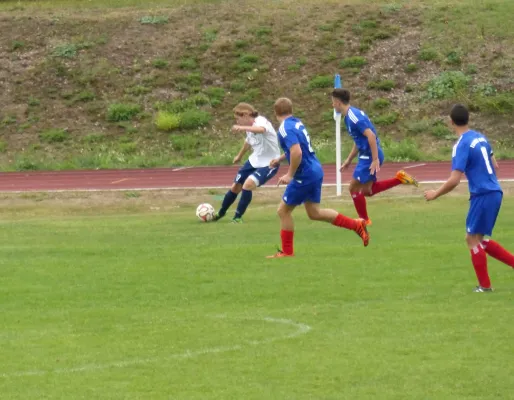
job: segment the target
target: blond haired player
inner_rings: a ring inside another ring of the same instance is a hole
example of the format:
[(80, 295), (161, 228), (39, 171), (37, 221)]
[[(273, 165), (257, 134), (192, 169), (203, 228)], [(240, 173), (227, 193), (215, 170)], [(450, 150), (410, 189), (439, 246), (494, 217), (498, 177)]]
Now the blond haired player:
[(242, 148), (233, 160), (234, 164), (239, 163), (246, 152), (252, 149), (253, 151), (246, 162), (238, 171), (230, 190), (226, 193), (221, 207), (214, 217), (215, 222), (224, 216), (229, 208), (235, 201), (239, 193), (242, 193), (235, 213), (232, 222), (241, 223), (244, 214), (252, 199), (252, 191), (263, 185), (276, 175), (279, 166), (270, 167), (271, 161), (280, 157), (280, 151), (276, 132), (271, 122), (259, 114), (253, 106), (247, 103), (240, 103), (233, 109), (236, 123), (232, 128), (233, 133), (245, 133), (246, 137)]

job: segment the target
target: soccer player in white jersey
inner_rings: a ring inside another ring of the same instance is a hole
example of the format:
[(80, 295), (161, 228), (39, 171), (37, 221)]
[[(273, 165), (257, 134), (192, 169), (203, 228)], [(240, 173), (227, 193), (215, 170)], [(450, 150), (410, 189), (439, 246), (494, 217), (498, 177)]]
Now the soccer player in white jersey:
[(231, 128), (234, 133), (246, 132), (246, 136), (243, 147), (233, 160), (234, 164), (239, 163), (246, 152), (252, 148), (253, 151), (246, 163), (240, 168), (235, 178), (231, 189), (226, 193), (221, 207), (215, 216), (214, 221), (217, 221), (225, 215), (228, 209), (234, 202), (241, 191), (242, 193), (232, 222), (242, 223), (242, 218), (252, 199), (252, 191), (269, 181), (278, 172), (279, 166), (270, 167), (271, 160), (279, 158), (280, 152), (277, 134), (271, 122), (259, 114), (253, 106), (247, 103), (239, 103), (234, 109), (236, 124)]
[(470, 196), (470, 204), (466, 222), (466, 241), (470, 251), (472, 261), (479, 285), (475, 288), (474, 292), (491, 292), (492, 289), (487, 266), (487, 254), (514, 269), (514, 255), (506, 250), (498, 243), (490, 239), (484, 239), (485, 236), (491, 236), (501, 207), (503, 196), (503, 191), (497, 179), (495, 169), (496, 162), (493, 157), (491, 147), (486, 137), (479, 132), (470, 129), (468, 125), (469, 113), (465, 105), (457, 104), (452, 108), (450, 116), (453, 129), (459, 138), (453, 148), (452, 159), (452, 171), (448, 180), (436, 190), (425, 191), (425, 197), (427, 201), (431, 201), (452, 191), (460, 182), (464, 173), (468, 181)]

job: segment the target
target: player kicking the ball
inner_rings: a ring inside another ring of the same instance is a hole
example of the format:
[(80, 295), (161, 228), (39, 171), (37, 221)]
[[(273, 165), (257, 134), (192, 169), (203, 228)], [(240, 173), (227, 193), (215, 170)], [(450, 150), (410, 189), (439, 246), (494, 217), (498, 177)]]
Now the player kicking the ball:
[(367, 221), (367, 225), (371, 225), (371, 221), (368, 216), (365, 196), (372, 196), (401, 184), (408, 184), (418, 186), (418, 181), (404, 171), (398, 171), (395, 177), (387, 180), (377, 181), (377, 175), (384, 160), (384, 156), (376, 130), (369, 118), (364, 112), (350, 105), (350, 92), (345, 89), (334, 89), (332, 93), (332, 104), (335, 110), (343, 115), (346, 128), (354, 143), (352, 150), (340, 168), (341, 172), (347, 169), (358, 154), (358, 161), (349, 185), (349, 190), (353, 200), (355, 208), (359, 216)]
[(470, 205), (466, 221), (466, 241), (471, 253), (471, 258), (479, 285), (475, 288), (474, 292), (488, 292), (492, 291), (487, 265), (487, 254), (514, 268), (514, 255), (505, 250), (500, 244), (490, 239), (484, 239), (484, 236), (491, 236), (502, 203), (503, 193), (496, 176), (492, 162), (496, 163), (492, 154), (491, 147), (485, 136), (476, 131), (470, 130), (468, 126), (469, 112), (465, 106), (458, 104), (452, 108), (450, 115), (452, 127), (459, 138), (453, 148), (452, 159), (452, 171), (450, 177), (439, 189), (425, 191), (425, 197), (427, 201), (434, 200), (450, 192), (459, 184), (463, 174), (467, 177), (470, 196)]
[(352, 219), (343, 215), (332, 209), (320, 209), (321, 192), (324, 173), (321, 165), (317, 158), (311, 145), (308, 133), (302, 122), (293, 116), (293, 108), (291, 100), (287, 98), (279, 98), (275, 103), (274, 107), (276, 118), (280, 122), (279, 135), (279, 143), (284, 151), (283, 155), (271, 162), (270, 167), (278, 167), (281, 161), (287, 159), (289, 163), (288, 173), (279, 179), (279, 184), (286, 184), (287, 186), (278, 209), (281, 225), (280, 232), (282, 247), (276, 254), (266, 258), (276, 258), (294, 256), (293, 246), (294, 224), (292, 213), (296, 206), (303, 204), (309, 219), (328, 222), (336, 226), (355, 231), (361, 238), (366, 247), (369, 242), (369, 236), (366, 227), (366, 221), (362, 219)]
[(253, 151), (246, 163), (241, 167), (236, 176), (230, 190), (226, 193), (221, 207), (214, 217), (214, 221), (221, 219), (236, 199), (239, 193), (242, 192), (235, 214), (231, 222), (242, 223), (242, 218), (252, 199), (252, 191), (264, 184), (276, 175), (280, 166), (270, 167), (270, 161), (280, 156), (280, 150), (278, 144), (277, 134), (272, 124), (264, 117), (259, 115), (257, 111), (250, 104), (244, 103), (240, 103), (233, 109), (237, 125), (232, 126), (232, 132), (237, 133), (246, 132), (246, 138), (243, 147), (233, 161), (234, 164), (239, 163), (246, 152), (252, 147)]

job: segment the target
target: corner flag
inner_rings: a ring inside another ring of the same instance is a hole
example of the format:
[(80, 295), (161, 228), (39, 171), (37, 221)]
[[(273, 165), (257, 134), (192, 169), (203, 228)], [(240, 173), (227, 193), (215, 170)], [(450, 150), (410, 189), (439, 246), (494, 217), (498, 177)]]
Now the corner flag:
[[(334, 119), (336, 123), (336, 195), (341, 197), (342, 189), (342, 182), (340, 169), (341, 165), (341, 114), (334, 109)], [(334, 88), (342, 88), (341, 78), (339, 74), (336, 74), (334, 81)]]

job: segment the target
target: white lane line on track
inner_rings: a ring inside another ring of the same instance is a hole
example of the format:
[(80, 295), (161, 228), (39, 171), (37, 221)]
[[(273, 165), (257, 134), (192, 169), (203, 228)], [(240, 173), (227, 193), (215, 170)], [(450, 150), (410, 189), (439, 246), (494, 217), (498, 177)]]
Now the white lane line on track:
[[(225, 186), (219, 186), (177, 187), (166, 187), (144, 188), (124, 188), (84, 189), (53, 189), (47, 190), (43, 189), (13, 190), (0, 190), (0, 193), (6, 194), (9, 193), (18, 194), (22, 193), (39, 192), (55, 193), (72, 192), (98, 192), (121, 191), (146, 191), (169, 190), (198, 190), (221, 189), (227, 189), (231, 187), (231, 185), (227, 185)], [(446, 180), (430, 180), (426, 181), (419, 181), (420, 184), (438, 184), (446, 182)], [(498, 179), (499, 182), (514, 182), (514, 179)], [(336, 184), (323, 184), (323, 187), (334, 187), (337, 185)], [(267, 189), (273, 188), (273, 185), (269, 186), (262, 186)], [(467, 183), (467, 180), (462, 180), (461, 183)], [(342, 184), (342, 186), (348, 186), (348, 184)]]
[(174, 172), (181, 171), (187, 169), (193, 168), (194, 167), (189, 167), (185, 166), (187, 167), (181, 167), (175, 168), (170, 171)]
[(134, 179), (132, 178), (124, 178), (111, 182), (111, 184), (115, 184), (123, 182), (129, 180)]
[(428, 164), (424, 163), (422, 164), (418, 164), (404, 167), (404, 169), (416, 168), (419, 167), (427, 165)]

